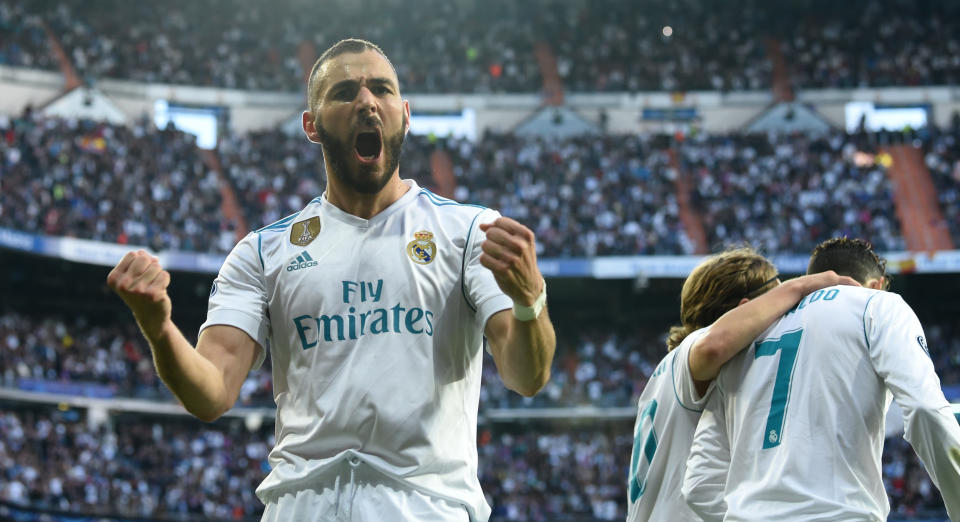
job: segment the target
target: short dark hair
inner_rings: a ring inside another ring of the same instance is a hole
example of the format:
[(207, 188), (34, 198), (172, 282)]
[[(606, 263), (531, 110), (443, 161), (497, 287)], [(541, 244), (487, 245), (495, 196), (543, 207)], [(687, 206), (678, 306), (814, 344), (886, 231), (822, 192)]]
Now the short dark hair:
[(318, 59), (314, 64), (308, 77), (307, 92), (307, 102), (311, 112), (315, 113), (316, 104), (319, 97), (320, 82), (321, 80), (319, 72), (323, 64), (331, 59), (346, 53), (353, 53), (358, 54), (370, 50), (377, 52), (389, 63), (395, 74), (397, 72), (392, 63), (381, 48), (375, 44), (366, 40), (351, 38), (347, 38), (339, 41), (326, 50)]
[(889, 288), (889, 277), (886, 273), (886, 260), (880, 257), (874, 252), (871, 243), (861, 239), (842, 237), (828, 239), (816, 246), (811, 256), (807, 271), (808, 275), (831, 270), (842, 276), (849, 276), (862, 284), (871, 279), (878, 279), (883, 278), (883, 289)]

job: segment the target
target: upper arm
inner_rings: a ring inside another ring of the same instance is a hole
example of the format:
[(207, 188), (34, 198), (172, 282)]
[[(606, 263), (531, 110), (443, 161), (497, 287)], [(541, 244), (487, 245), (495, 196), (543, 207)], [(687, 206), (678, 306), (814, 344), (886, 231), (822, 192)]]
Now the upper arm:
[(673, 384), (677, 399), (685, 408), (700, 411), (705, 405), (705, 400), (711, 388), (711, 380), (699, 380), (694, 377), (693, 367), (695, 355), (694, 350), (699, 342), (709, 333), (709, 329), (701, 329), (690, 334), (676, 349), (671, 361), (671, 368)]
[[(709, 333), (697, 337), (690, 348), (687, 358), (690, 376), (694, 381), (697, 391), (701, 396), (706, 393), (710, 383), (715, 376), (719, 369), (726, 360), (714, 347), (715, 345), (708, 344)], [(707, 376), (711, 376), (708, 378), (697, 378)]]
[(206, 328), (201, 332), (196, 348), (198, 353), (208, 360), (212, 362), (221, 374), (229, 403), (228, 408), (235, 403), (243, 383), (254, 363), (257, 359), (258, 351), (263, 349), (244, 331), (232, 326), (224, 325), (213, 325)]

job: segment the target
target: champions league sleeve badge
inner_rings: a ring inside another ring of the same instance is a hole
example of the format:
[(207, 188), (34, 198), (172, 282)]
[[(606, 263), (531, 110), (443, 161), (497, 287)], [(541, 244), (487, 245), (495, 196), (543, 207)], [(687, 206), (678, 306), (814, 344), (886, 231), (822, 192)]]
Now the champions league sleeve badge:
[(437, 252), (437, 248), (433, 238), (433, 234), (428, 231), (419, 231), (414, 233), (415, 239), (407, 244), (406, 250), (411, 260), (418, 264), (425, 265), (433, 261)]
[(294, 223), (291, 228), (290, 237), (290, 243), (300, 246), (306, 246), (316, 238), (321, 229), (321, 224), (318, 216), (314, 216), (306, 220)]

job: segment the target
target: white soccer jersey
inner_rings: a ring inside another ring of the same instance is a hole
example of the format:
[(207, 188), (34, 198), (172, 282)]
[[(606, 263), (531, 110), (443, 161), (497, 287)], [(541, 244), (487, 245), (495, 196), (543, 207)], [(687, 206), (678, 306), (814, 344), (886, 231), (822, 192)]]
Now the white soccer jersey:
[(890, 506), (880, 477), (885, 415), (892, 396), (904, 410), (905, 435), (925, 464), (944, 497), (951, 518), (960, 518), (960, 426), (952, 415), (926, 349), (922, 327), (910, 307), (897, 294), (857, 287), (839, 286), (813, 292), (722, 369), (696, 432), (683, 489), (688, 501), (706, 520), (772, 520), (797, 521), (886, 520)]
[[(491, 272), (478, 263), (484, 234), (478, 224), (496, 220), (498, 212), (442, 198), (404, 179), (410, 189), (393, 204), (369, 220), (345, 213), (320, 196), (309, 203), (302, 211), (246, 236), (231, 252), (216, 278), (204, 327), (217, 324), (239, 327), (272, 353), (274, 396), (277, 404), (276, 445), (268, 457), (272, 470), (256, 492), (265, 503), (291, 491), (323, 485), (323, 471), (343, 459), (355, 457), (427, 494), (464, 504), (475, 519), (486, 520), (490, 514), (477, 477), (476, 428), (480, 385), (484, 326), (492, 313), (512, 307), (512, 301), (498, 287)], [(261, 350), (256, 366), (265, 358)]]
[(663, 358), (650, 378), (638, 401), (638, 416), (634, 431), (634, 443), (628, 480), (628, 522), (655, 521), (701, 521), (686, 504), (681, 495), (681, 488), (688, 456), (696, 427), (703, 407), (714, 385), (710, 385), (703, 398), (698, 395), (689, 367), (689, 353), (694, 341), (709, 330), (704, 328), (687, 336), (680, 345)]

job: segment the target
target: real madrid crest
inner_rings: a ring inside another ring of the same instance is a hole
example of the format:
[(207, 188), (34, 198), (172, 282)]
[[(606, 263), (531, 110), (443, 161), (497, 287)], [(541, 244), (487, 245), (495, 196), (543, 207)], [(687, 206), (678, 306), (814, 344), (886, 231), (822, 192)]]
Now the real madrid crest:
[(320, 219), (317, 215), (306, 220), (294, 223), (291, 228), (290, 237), (290, 243), (300, 246), (306, 246), (316, 238), (320, 231), (321, 227)]
[(423, 265), (428, 264), (434, 260), (437, 252), (437, 248), (433, 238), (433, 234), (428, 231), (419, 231), (414, 233), (415, 239), (408, 243), (406, 250), (408, 255), (413, 262)]

